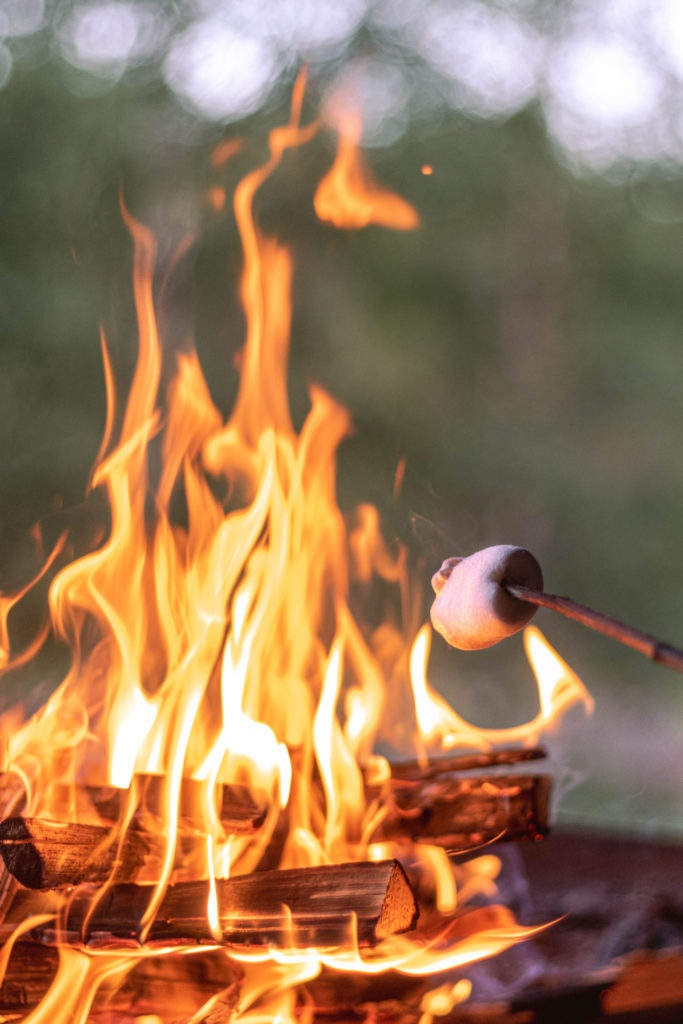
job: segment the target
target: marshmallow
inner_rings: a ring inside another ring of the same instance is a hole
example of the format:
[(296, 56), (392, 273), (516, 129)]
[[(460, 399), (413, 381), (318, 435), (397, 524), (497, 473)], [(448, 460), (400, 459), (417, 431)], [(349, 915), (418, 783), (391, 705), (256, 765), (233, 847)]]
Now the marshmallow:
[(431, 580), (437, 596), (431, 608), (431, 619), (436, 630), (443, 635), (450, 645), (463, 650), (476, 650), (486, 648), (515, 633), (528, 623), (537, 610), (535, 606), (512, 597), (504, 588), (503, 584), (513, 584), (543, 591), (543, 578), (541, 568), (532, 554), (525, 549), (509, 545), (497, 545), (477, 552), (465, 558), (448, 558)]

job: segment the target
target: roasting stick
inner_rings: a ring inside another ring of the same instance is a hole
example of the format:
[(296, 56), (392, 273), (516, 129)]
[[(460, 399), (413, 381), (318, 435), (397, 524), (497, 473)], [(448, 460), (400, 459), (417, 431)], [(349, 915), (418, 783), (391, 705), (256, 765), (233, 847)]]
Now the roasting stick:
[(542, 571), (534, 556), (525, 549), (507, 545), (499, 545), (482, 550), (466, 558), (447, 559), (431, 580), (437, 596), (433, 604), (431, 614), (433, 624), (452, 646), (466, 650), (481, 649), (492, 645), (521, 629), (532, 618), (538, 606), (551, 609), (606, 635), (679, 672), (683, 672), (683, 651), (652, 636), (565, 597), (544, 593)]
[(627, 625), (611, 617), (565, 597), (550, 594), (514, 584), (505, 584), (505, 590), (515, 598), (533, 605), (550, 609), (557, 612), (640, 652), (655, 662), (659, 662), (679, 672), (683, 672), (683, 651), (633, 627)]

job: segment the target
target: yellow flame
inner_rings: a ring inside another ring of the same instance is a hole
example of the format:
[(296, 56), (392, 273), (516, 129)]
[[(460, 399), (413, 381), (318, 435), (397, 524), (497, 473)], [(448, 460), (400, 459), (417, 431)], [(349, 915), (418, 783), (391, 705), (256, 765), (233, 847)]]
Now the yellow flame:
[[(538, 680), (541, 709), (532, 723), (506, 730), (480, 730), (462, 720), (428, 684), (429, 626), (424, 626), (409, 649), (419, 618), (404, 546), (383, 541), (377, 509), (363, 504), (348, 529), (335, 500), (335, 451), (351, 427), (349, 412), (316, 385), (310, 388), (311, 407), (299, 434), (292, 424), (287, 399), (287, 360), (290, 330), (292, 262), (286, 247), (261, 233), (253, 215), (254, 195), (289, 150), (312, 139), (318, 125), (300, 126), (304, 77), (295, 86), (290, 123), (270, 131), (268, 160), (237, 184), (233, 207), (245, 255), (240, 294), (248, 323), (237, 400), (227, 423), (213, 404), (195, 352), (181, 353), (165, 395), (160, 395), (161, 349), (153, 296), (156, 243), (150, 231), (121, 208), (134, 244), (133, 290), (139, 329), (138, 361), (117, 439), (113, 374), (102, 335), (108, 408), (105, 432), (90, 484), (106, 493), (111, 513), (111, 529), (102, 546), (61, 569), (49, 589), (51, 628), (73, 653), (68, 675), (39, 712), (18, 727), (17, 712), (0, 717), (4, 759), (27, 786), (27, 813), (62, 820), (98, 819), (94, 806), (80, 810), (93, 787), (117, 787), (128, 794), (110, 838), (121, 848), (134, 816), (148, 820), (138, 776), (161, 776), (157, 827), (165, 842), (158, 860), (144, 867), (154, 884), (138, 937), (144, 944), (169, 882), (210, 877), (206, 915), (217, 942), (222, 933), (215, 879), (256, 869), (279, 822), (288, 826), (280, 867), (402, 856), (433, 880), (440, 930), (390, 938), (373, 950), (358, 950), (352, 921), (345, 945), (331, 950), (296, 949), (294, 928), (285, 948), (230, 951), (246, 967), (240, 1021), (295, 1021), (293, 987), (316, 976), (322, 967), (371, 973), (395, 969), (415, 976), (446, 970), (495, 954), (539, 931), (521, 927), (501, 908), (455, 914), (478, 892), (494, 897), (500, 861), (489, 855), (455, 866), (441, 849), (366, 843), (388, 806), (392, 769), (374, 749), (378, 732), (399, 706), (408, 662), (421, 748), (529, 743), (577, 700), (592, 708), (587, 690), (535, 629), (526, 630), (526, 649)], [(359, 156), (359, 120), (343, 115), (337, 160), (315, 195), (317, 214), (344, 228), (374, 223), (407, 230), (420, 222), (412, 205), (375, 183)], [(163, 956), (169, 949), (134, 948), (97, 951), (62, 942), (58, 973), (44, 1001), (25, 1018), (31, 1024), (85, 1024), (99, 987), (123, 976), (140, 957)], [(257, 835), (225, 835), (217, 807), (218, 786), (246, 787), (267, 816)], [(350, 586), (369, 592), (378, 579), (395, 604), (376, 629), (357, 621), (350, 607)], [(24, 591), (0, 597), (0, 673), (34, 651), (11, 658), (7, 616)], [(190, 781), (200, 790), (199, 807), (187, 814), (180, 797)], [(213, 165), (218, 168), (242, 146), (230, 139), (214, 151)], [(177, 491), (185, 498), (187, 525), (177, 524), (170, 511)], [(155, 441), (160, 472), (149, 476), (149, 445)], [(41, 570), (45, 573), (62, 549), (62, 538)], [(368, 804), (367, 785), (384, 791)], [(190, 854), (182, 854), (183, 839), (196, 841)], [(187, 945), (182, 953), (202, 955), (202, 949)], [(438, 1013), (436, 995), (424, 1013)]]
[(339, 128), (339, 140), (336, 160), (328, 173), (319, 184), (314, 199), (315, 211), (321, 220), (330, 222), (337, 228), (361, 228), (373, 223), (397, 230), (410, 230), (419, 226), (419, 217), (413, 206), (400, 196), (378, 185), (360, 154), (359, 144), (363, 124), (358, 113), (342, 105), (338, 101), (331, 113)]
[(215, 940), (219, 943), (222, 941), (222, 932), (220, 925), (214, 866), (213, 855), (213, 841), (211, 835), (207, 835), (207, 859), (209, 879), (210, 885), (207, 906), (207, 916), (211, 932)]
[(436, 892), (435, 899), (436, 907), (439, 912), (445, 915), (453, 913), (457, 905), (457, 888), (452, 866), (444, 849), (426, 844), (421, 844), (421, 854), (428, 862), (433, 872)]
[(427, 668), (431, 639), (431, 627), (426, 623), (418, 633), (410, 653), (410, 675), (415, 705), (415, 712), (420, 738), (425, 745), (439, 744), (443, 750), (457, 747), (487, 749), (497, 745), (522, 744), (528, 746), (535, 744), (543, 732), (552, 728), (562, 714), (572, 706), (582, 702), (587, 715), (594, 711), (594, 701), (580, 679), (556, 652), (536, 627), (530, 626), (524, 630), (525, 650), (537, 681), (540, 707), (538, 714), (526, 724), (506, 729), (485, 729), (476, 727), (465, 721), (432, 689), (427, 680)]
[[(447, 982), (437, 988), (431, 990), (424, 995), (420, 1004), (420, 1008), (428, 1017), (439, 1016), (444, 1016), (450, 1013), (456, 1005), (467, 1000), (471, 994), (472, 984), (468, 979), (461, 979), (453, 985)], [(426, 1023), (423, 1016), (420, 1020)]]

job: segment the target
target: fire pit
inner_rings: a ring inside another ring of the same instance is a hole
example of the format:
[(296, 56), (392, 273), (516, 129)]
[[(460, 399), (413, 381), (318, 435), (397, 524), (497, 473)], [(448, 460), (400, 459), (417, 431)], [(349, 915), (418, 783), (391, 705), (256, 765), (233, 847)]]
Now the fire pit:
[[(375, 510), (365, 505), (348, 527), (335, 502), (335, 451), (350, 428), (349, 414), (334, 398), (312, 385), (310, 413), (298, 435), (290, 422), (286, 389), (292, 262), (285, 245), (261, 234), (252, 210), (254, 195), (288, 150), (311, 140), (319, 124), (300, 125), (304, 77), (295, 87), (290, 124), (271, 131), (269, 161), (239, 182), (233, 203), (245, 254), (241, 294), (248, 323), (237, 402), (226, 424), (213, 406), (195, 351), (181, 352), (169, 387), (160, 395), (161, 357), (153, 298), (155, 238), (122, 204), (122, 215), (135, 243), (134, 289), (139, 325), (139, 361), (125, 407), (116, 396), (104, 337), (103, 350), (109, 402), (106, 430), (90, 483), (107, 494), (112, 526), (105, 542), (69, 563), (63, 537), (49, 556), (51, 628), (72, 648), (71, 668), (45, 706), (25, 723), (8, 714), (0, 723), (6, 753), (0, 785), (2, 976), (0, 1011), (9, 1020), (33, 1011), (31, 1021), (254, 1021), (310, 1020), (325, 991), (327, 1012), (389, 989), (427, 1021), (450, 1012), (470, 994), (468, 979), (444, 980), (444, 973), (508, 949), (546, 926), (523, 926), (495, 898), (499, 861), (487, 846), (507, 840), (541, 841), (548, 828), (550, 784), (538, 738), (567, 707), (593, 702), (580, 680), (533, 626), (525, 632), (526, 651), (539, 685), (540, 711), (530, 723), (508, 729), (482, 730), (466, 722), (432, 690), (426, 677), (431, 629), (423, 624), (405, 549), (384, 543)], [(337, 159), (315, 193), (316, 214), (342, 230), (374, 223), (403, 231), (418, 226), (415, 209), (371, 179), (358, 154), (359, 120), (343, 109), (332, 111), (341, 132)], [(366, 594), (379, 589), (386, 614), (374, 624), (355, 615), (351, 593)], [(7, 635), (7, 615), (26, 590), (3, 598), (0, 637), (3, 670), (17, 665)], [(402, 759), (391, 762), (375, 753), (376, 737), (389, 732)], [(214, 163), (229, 159), (236, 146), (220, 146)], [(42, 636), (19, 658), (33, 657)], [(185, 521), (170, 510), (180, 500)]]

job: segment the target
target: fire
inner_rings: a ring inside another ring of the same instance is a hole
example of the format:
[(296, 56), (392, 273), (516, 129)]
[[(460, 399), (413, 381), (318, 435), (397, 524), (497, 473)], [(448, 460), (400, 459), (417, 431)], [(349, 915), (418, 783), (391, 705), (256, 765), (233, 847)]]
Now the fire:
[[(538, 680), (541, 708), (533, 722), (508, 730), (480, 730), (463, 721), (427, 682), (430, 627), (417, 630), (419, 606), (411, 590), (406, 549), (384, 544), (375, 508), (362, 506), (349, 530), (335, 500), (335, 452), (350, 429), (349, 413), (319, 386), (310, 387), (311, 409), (298, 435), (290, 420), (286, 384), (292, 262), (286, 246), (261, 234), (252, 210), (255, 193), (289, 150), (311, 140), (319, 124), (300, 125), (304, 79), (296, 84), (290, 123), (269, 133), (270, 158), (238, 184), (233, 203), (245, 255), (241, 294), (248, 324), (236, 404), (226, 424), (213, 405), (195, 351), (181, 352), (167, 394), (158, 394), (163, 359), (152, 292), (157, 243), (122, 203), (122, 215), (134, 242), (133, 286), (139, 327), (139, 356), (118, 439), (114, 441), (116, 395), (104, 336), (102, 342), (108, 401), (106, 431), (90, 484), (107, 492), (112, 528), (103, 546), (61, 568), (49, 587), (50, 626), (73, 652), (69, 673), (43, 708), (19, 728), (11, 715), (0, 720), (7, 769), (26, 782), (26, 814), (64, 821), (99, 821), (95, 806), (82, 806), (90, 787), (103, 786), (122, 791), (122, 811), (111, 841), (122, 843), (140, 799), (141, 776), (161, 776), (159, 827), (164, 853), (144, 879), (153, 883), (139, 938), (143, 944), (170, 882), (209, 878), (208, 923), (218, 942), (221, 936), (215, 880), (251, 872), (258, 864), (285, 812), (287, 825), (280, 868), (399, 856), (413, 859), (433, 882), (440, 923), (433, 933), (388, 938), (371, 951), (358, 949), (351, 926), (347, 946), (322, 951), (289, 947), (229, 952), (246, 970), (239, 1011), (243, 1021), (293, 1020), (295, 986), (316, 976), (322, 966), (372, 973), (394, 969), (416, 976), (453, 968), (493, 954), (534, 934), (499, 906), (462, 913), (463, 906), (479, 892), (493, 897), (500, 861), (488, 853), (458, 867), (440, 847), (368, 843), (380, 808), (367, 805), (363, 779), (387, 780), (390, 766), (373, 749), (386, 714), (386, 687), (413, 689), (415, 729), (408, 738), (416, 752), (534, 742), (564, 708), (581, 700), (589, 710), (592, 700), (576, 676), (533, 627), (526, 631), (526, 649)], [(408, 202), (377, 185), (360, 161), (358, 116), (344, 113), (336, 162), (314, 195), (317, 215), (341, 228), (377, 223), (401, 230), (416, 227), (420, 219)], [(84, 1021), (105, 979), (124, 978), (140, 957), (164, 956), (169, 949), (140, 946), (97, 951), (61, 937), (59, 972), (43, 1003), (25, 1019), (31, 1023)], [(267, 814), (256, 835), (226, 835), (215, 803), (217, 785), (244, 785)], [(401, 617), (371, 630), (355, 619), (349, 604), (349, 586), (366, 587), (379, 576), (396, 590)], [(11, 659), (6, 615), (27, 589), (0, 599), (0, 671), (32, 655), (42, 636), (23, 654)], [(435, 989), (423, 1006), (425, 1021), (468, 996), (467, 983)], [(181, 855), (181, 791), (190, 781), (194, 788), (194, 847)], [(212, 165), (217, 168), (241, 149), (241, 140), (231, 140), (215, 149)], [(181, 492), (187, 505), (187, 525), (178, 525), (171, 513), (172, 496)], [(161, 453), (160, 470), (153, 470), (148, 448), (154, 440)], [(63, 538), (44, 565), (43, 574), (63, 552)], [(21, 931), (40, 923), (31, 917)]]
[(536, 743), (543, 732), (550, 729), (565, 710), (576, 703), (582, 703), (587, 714), (592, 714), (594, 702), (583, 683), (550, 645), (538, 628), (529, 625), (524, 632), (525, 651), (537, 681), (540, 707), (538, 714), (528, 723), (508, 729), (481, 729), (472, 726), (460, 717), (429, 685), (426, 674), (431, 636), (430, 626), (426, 623), (418, 633), (412, 648), (410, 658), (410, 674), (420, 739), (425, 744), (440, 743), (443, 750), (461, 746), (488, 749), (497, 744), (519, 743), (530, 746)]
[(419, 226), (419, 216), (413, 207), (401, 197), (378, 185), (367, 166), (363, 163), (358, 146), (362, 129), (362, 122), (359, 114), (343, 105), (339, 99), (332, 105), (331, 118), (339, 126), (339, 139), (337, 157), (332, 168), (319, 184), (314, 200), (315, 211), (321, 220), (330, 222), (337, 228), (361, 228), (371, 224), (376, 224), (397, 230), (410, 230)]

